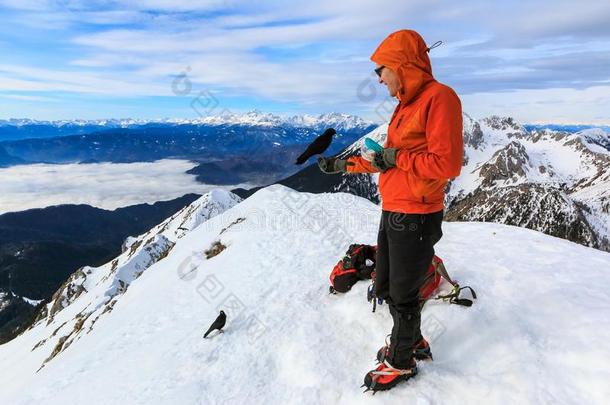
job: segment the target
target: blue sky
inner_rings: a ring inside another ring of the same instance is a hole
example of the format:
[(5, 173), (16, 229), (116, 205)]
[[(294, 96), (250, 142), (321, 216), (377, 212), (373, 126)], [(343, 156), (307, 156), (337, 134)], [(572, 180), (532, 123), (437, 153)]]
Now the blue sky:
[(396, 1), (314, 1), (150, 0), (116, 1), (0, 0), (0, 118), (62, 119), (195, 117), (199, 114), (237, 113), (254, 109), (281, 114), (343, 112), (378, 121), (385, 119), (392, 104), (372, 73), (371, 53), (387, 34), (401, 28), (416, 29), (430, 45), (440, 39), (445, 43), (430, 53), (436, 79), (453, 87), (462, 99), (464, 111), (477, 118), (494, 114), (514, 116), (520, 122), (610, 124), (610, 2), (600, 1)]

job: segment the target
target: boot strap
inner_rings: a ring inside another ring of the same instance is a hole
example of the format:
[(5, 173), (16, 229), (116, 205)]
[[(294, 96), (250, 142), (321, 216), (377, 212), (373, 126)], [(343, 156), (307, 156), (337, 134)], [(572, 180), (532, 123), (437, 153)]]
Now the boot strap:
[(387, 361), (387, 360), (382, 363), (388, 368), (381, 370), (377, 371), (372, 371), (371, 374), (379, 376), (384, 375), (409, 375), (413, 374), (413, 369), (397, 369), (390, 365)]

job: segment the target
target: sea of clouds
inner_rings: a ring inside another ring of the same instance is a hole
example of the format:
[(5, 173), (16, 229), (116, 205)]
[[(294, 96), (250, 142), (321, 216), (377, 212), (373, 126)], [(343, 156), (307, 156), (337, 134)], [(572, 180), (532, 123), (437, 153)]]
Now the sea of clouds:
[(23, 165), (0, 169), (0, 214), (10, 212), (62, 204), (86, 204), (105, 209), (111, 209), (141, 203), (152, 203), (157, 201), (174, 199), (188, 193), (202, 194), (215, 187), (196, 182), (194, 175), (186, 174), (196, 163), (185, 160), (166, 159), (153, 162), (144, 162), (120, 164), (110, 163), (80, 164), (45, 164)]

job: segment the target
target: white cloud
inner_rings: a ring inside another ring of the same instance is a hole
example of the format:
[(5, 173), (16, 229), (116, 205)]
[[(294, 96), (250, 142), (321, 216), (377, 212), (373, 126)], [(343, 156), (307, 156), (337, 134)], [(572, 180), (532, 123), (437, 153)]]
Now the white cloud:
[[(356, 112), (376, 107), (377, 102), (365, 103), (355, 95), (358, 87), (370, 72), (371, 64), (368, 59), (375, 47), (388, 33), (401, 28), (417, 29), (430, 44), (440, 38), (446, 44), (431, 55), (434, 69), (438, 79), (470, 98), (485, 94), (480, 100), (501, 99), (507, 90), (566, 87), (586, 88), (603, 82), (608, 51), (610, 6), (604, 2), (582, 1), (577, 4), (569, 1), (493, 2), (478, 0), (472, 2), (383, 0), (375, 2), (361, 0), (333, 2), (297, 0), (289, 3), (277, 1), (249, 2), (242, 0), (138, 0), (129, 2), (109, 1), (28, 1), (0, 0), (0, 4), (23, 10), (23, 24), (69, 27), (63, 31), (62, 46), (77, 50), (64, 59), (69, 67), (39, 65), (35, 68), (11, 62), (0, 79), (0, 91), (56, 91), (124, 97), (170, 96), (172, 78), (188, 66), (194, 90), (221, 91), (228, 96), (251, 96), (265, 102), (293, 103), (309, 109), (316, 107), (319, 112), (335, 109)], [(516, 115), (519, 107), (508, 102), (509, 96), (504, 104), (504, 114)]]
[(156, 162), (144, 163), (114, 164), (110, 163), (90, 164), (67, 164), (63, 165), (41, 164), (17, 166), (0, 169), (0, 213), (23, 210), (61, 204), (86, 204), (106, 209), (113, 209), (124, 206), (142, 203), (152, 203), (157, 201), (174, 199), (188, 193), (202, 194), (217, 186), (208, 186), (195, 182), (195, 176), (184, 173), (196, 164), (183, 160), (161, 160)]
[[(610, 103), (610, 86), (594, 86), (582, 90), (561, 88), (521, 90), (498, 93), (478, 93), (462, 96), (463, 107), (466, 112), (478, 118), (494, 114), (503, 116), (510, 115), (517, 118), (520, 122), (541, 123), (610, 125), (610, 113), (607, 107)], [(507, 114), (507, 106), (510, 106), (510, 114)]]
[[(388, 19), (400, 20), (397, 16), (409, 11), (424, 10), (423, 2), (404, 5), (387, 1), (374, 4), (363, 1), (335, 5), (313, 2), (297, 2), (291, 5), (268, 3), (255, 6), (246, 2), (222, 4), (235, 13), (208, 18), (186, 18), (175, 11), (215, 9), (221, 2), (177, 2), (154, 0), (131, 3), (118, 13), (118, 18), (137, 11), (163, 10), (167, 12), (138, 27), (88, 30), (86, 34), (76, 34), (70, 41), (84, 48), (78, 57), (66, 61), (75, 67), (75, 71), (18, 65), (0, 66), (9, 76), (0, 81), (0, 90), (56, 91), (137, 96), (168, 95), (171, 78), (187, 66), (193, 67), (191, 78), (200, 88), (209, 89), (213, 86), (277, 101), (311, 104), (317, 102), (329, 105), (354, 101), (353, 95), (358, 84), (368, 72), (368, 57), (373, 49), (365, 46), (363, 52), (343, 53), (344, 46), (339, 45), (336, 60), (332, 60), (332, 52), (325, 51), (321, 58), (294, 57), (286, 61), (270, 60), (256, 51), (264, 47), (278, 49), (296, 49), (323, 41), (340, 41), (348, 45), (358, 39), (381, 38), (388, 33)], [(86, 22), (92, 14), (112, 17), (112, 11), (78, 11), (79, 2), (67, 2), (66, 19), (82, 16)], [(62, 13), (49, 3), (41, 9), (58, 14)], [(388, 12), (379, 12), (384, 6)]]
[(0, 97), (3, 98), (23, 101), (46, 102), (58, 102), (59, 100), (55, 98), (42, 96), (21, 95), (17, 94), (0, 94)]
[(207, 11), (229, 6), (240, 2), (227, 0), (134, 0), (129, 3), (134, 7), (141, 10), (152, 10), (173, 12), (180, 11)]
[(150, 77), (139, 77), (135, 75), (128, 76), (123, 73), (98, 71), (88, 72), (50, 69), (17, 65), (0, 64), (0, 72), (3, 76), (0, 80), (0, 91), (32, 91), (65, 92), (112, 95), (118, 97), (140, 95), (171, 95), (169, 82), (163, 83), (157, 80), (151, 82)]

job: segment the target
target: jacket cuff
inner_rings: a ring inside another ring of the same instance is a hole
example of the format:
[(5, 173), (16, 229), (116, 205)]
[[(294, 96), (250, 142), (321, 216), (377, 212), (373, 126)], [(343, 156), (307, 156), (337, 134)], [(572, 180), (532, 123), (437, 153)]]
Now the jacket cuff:
[(411, 169), (411, 152), (405, 149), (397, 149), (397, 151), (395, 157), (395, 163), (396, 167), (404, 171), (410, 171)]

